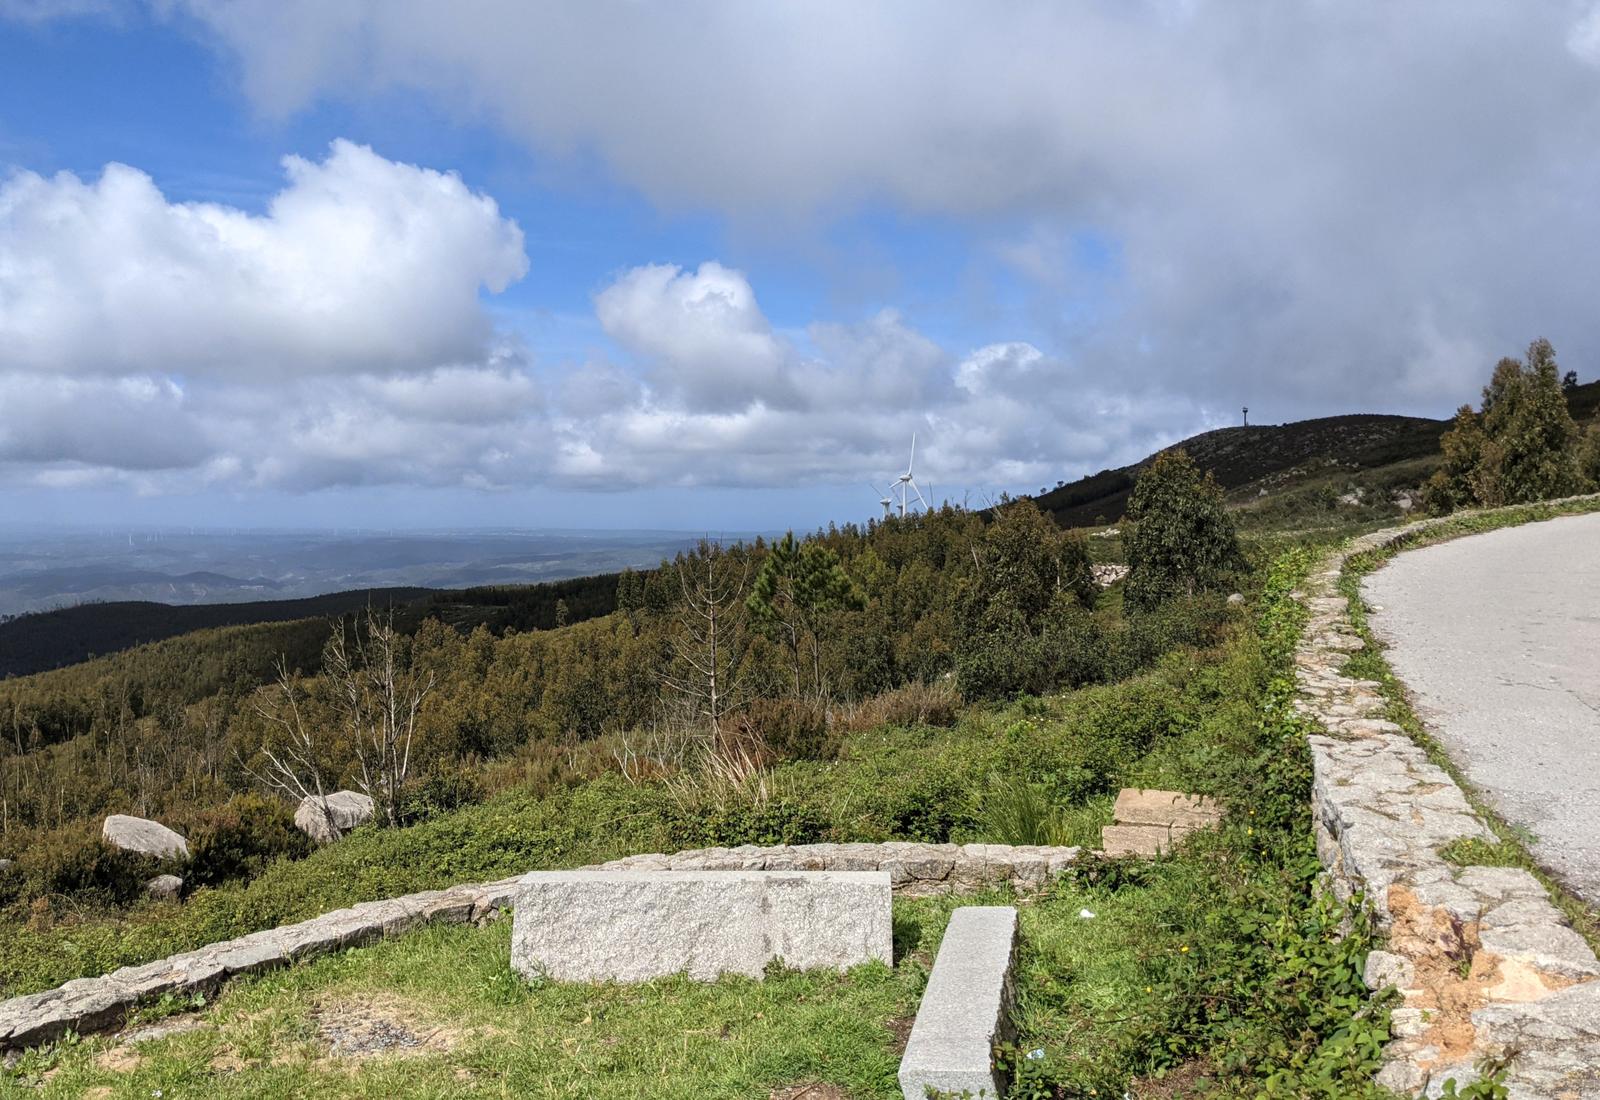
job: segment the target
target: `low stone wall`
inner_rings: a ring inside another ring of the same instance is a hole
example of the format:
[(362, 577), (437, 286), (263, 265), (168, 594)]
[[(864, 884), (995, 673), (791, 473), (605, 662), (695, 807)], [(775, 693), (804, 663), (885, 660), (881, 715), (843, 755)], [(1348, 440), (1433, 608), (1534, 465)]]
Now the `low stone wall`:
[[(369, 942), (429, 923), (483, 921), (511, 908), (522, 877), (491, 881), (362, 904), (105, 975), (73, 980), (57, 988), (0, 1002), (0, 1052), (55, 1040), (68, 1031), (84, 1033), (117, 1028), (130, 1010), (165, 994), (180, 995), (211, 990), (232, 976), (265, 970), (311, 956)], [(918, 896), (1008, 883), (1020, 888), (1037, 887), (1077, 859), (1079, 848), (884, 843), (700, 849), (676, 854), (628, 857), (593, 869), (685, 870), (792, 870), (885, 871), (896, 891)]]
[(774, 870), (887, 871), (895, 892), (908, 896), (924, 896), (1004, 884), (1022, 890), (1038, 888), (1076, 861), (1082, 851), (1078, 847), (930, 844), (906, 842), (815, 844), (769, 847), (706, 848), (673, 854), (636, 854), (600, 865), (603, 870), (681, 871), (700, 870)]
[(1600, 961), (1558, 911), (1537, 879), (1519, 868), (1453, 866), (1441, 857), (1438, 849), (1458, 839), (1495, 839), (1452, 779), (1396, 724), (1387, 720), (1379, 684), (1343, 675), (1346, 659), (1364, 646), (1337, 586), (1347, 558), (1397, 543), (1438, 521), (1425, 522), (1362, 537), (1324, 561), (1302, 588), (1310, 616), (1295, 657), (1301, 710), (1319, 722), (1325, 732), (1309, 738), (1314, 768), (1313, 806), (1319, 855), (1340, 895), (1364, 892), (1388, 938), (1388, 950), (1370, 953), (1366, 981), (1375, 990), (1394, 985), (1403, 996), (1378, 1082), (1406, 1095), (1440, 1096), (1448, 1079), (1462, 1087), (1478, 1078), (1476, 1064), (1485, 1056), (1505, 1060), (1511, 1100), (1600, 1094)]

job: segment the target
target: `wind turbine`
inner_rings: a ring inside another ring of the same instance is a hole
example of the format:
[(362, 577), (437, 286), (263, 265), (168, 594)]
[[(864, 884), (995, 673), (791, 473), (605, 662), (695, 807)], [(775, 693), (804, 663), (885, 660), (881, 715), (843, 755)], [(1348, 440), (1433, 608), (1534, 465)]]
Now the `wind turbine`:
[(883, 508), (883, 515), (885, 519), (890, 518), (894, 501), (890, 494), (879, 490), (875, 484), (868, 482), (869, 485), (875, 493), (880, 493), (879, 505)]
[(914, 479), (914, 464), (916, 437), (914, 432), (911, 443), (911, 451), (907, 471), (897, 479), (899, 491), (899, 513), (902, 518), (906, 515), (910, 493), (918, 500), (925, 511), (932, 510), (923, 496)]

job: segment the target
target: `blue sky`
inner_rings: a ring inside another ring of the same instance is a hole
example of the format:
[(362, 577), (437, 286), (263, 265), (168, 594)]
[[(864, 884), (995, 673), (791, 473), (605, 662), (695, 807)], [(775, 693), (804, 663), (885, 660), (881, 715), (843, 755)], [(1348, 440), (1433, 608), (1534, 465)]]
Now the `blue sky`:
[(916, 432), (924, 476), (957, 500), (1028, 490), (1131, 460), (1195, 431), (1232, 422), (1245, 402), (1261, 422), (1362, 410), (1444, 414), (1471, 395), (1496, 358), (1543, 334), (1586, 377), (1600, 357), (1592, 302), (1600, 218), (1600, 8), (1555, 0), (1513, 15), (1488, 2), (1274, 6), (1270, 13), (1193, 0), (978, 3), (585, 5), (172, 0), (0, 0), (0, 521), (768, 528), (865, 517)]

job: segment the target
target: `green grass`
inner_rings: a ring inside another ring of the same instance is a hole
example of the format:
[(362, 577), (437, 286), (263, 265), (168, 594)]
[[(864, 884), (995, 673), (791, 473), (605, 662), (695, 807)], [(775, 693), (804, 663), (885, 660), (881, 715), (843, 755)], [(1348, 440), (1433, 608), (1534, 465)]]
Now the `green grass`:
[[(525, 983), (510, 971), (509, 921), (482, 928), (445, 926), (231, 985), (191, 1030), (133, 1047), (135, 1065), (110, 1037), (71, 1042), (25, 1058), (8, 1081), (0, 1077), (0, 1096), (79, 1097), (98, 1087), (117, 1097), (437, 1097), (748, 1098), (801, 1082), (832, 1082), (861, 1100), (894, 1097), (898, 1056), (892, 1023), (914, 1014), (926, 973), (919, 960), (935, 950), (942, 921), (906, 921), (916, 954), (893, 969), (875, 962), (844, 973), (774, 971), (763, 980), (727, 978), (708, 985), (673, 977), (637, 986)], [(425, 1041), (413, 1050), (357, 1056), (332, 1050), (324, 1028), (357, 1029), (363, 1020), (379, 1020)]]

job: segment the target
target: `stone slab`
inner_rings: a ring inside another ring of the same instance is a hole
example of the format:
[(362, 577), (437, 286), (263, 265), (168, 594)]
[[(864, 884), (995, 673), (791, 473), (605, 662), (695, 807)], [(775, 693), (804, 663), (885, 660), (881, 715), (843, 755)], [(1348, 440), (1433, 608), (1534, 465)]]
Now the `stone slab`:
[(1119, 791), (1114, 806), (1113, 815), (1115, 823), (1125, 825), (1173, 825), (1191, 828), (1204, 828), (1218, 824), (1222, 817), (1222, 810), (1210, 798), (1173, 791), (1149, 789), (1126, 788)]
[(887, 872), (815, 871), (549, 871), (524, 875), (513, 906), (512, 965), (522, 975), (568, 981), (641, 982), (679, 973), (707, 982), (728, 973), (758, 978), (773, 960), (796, 969), (828, 968), (842, 970), (875, 959), (892, 965), (891, 885)]
[(1136, 856), (1150, 857), (1166, 854), (1188, 834), (1195, 830), (1189, 828), (1154, 825), (1110, 825), (1102, 827), (1102, 848), (1107, 857)]
[(1004, 1086), (993, 1068), (992, 1053), (996, 1041), (1005, 1037), (1012, 996), (1012, 971), (1017, 935), (1017, 909), (1006, 906), (967, 906), (953, 911), (928, 981), (898, 1073), (898, 1080), (905, 1100), (925, 1100), (929, 1094), (980, 1097), (998, 1100)]

